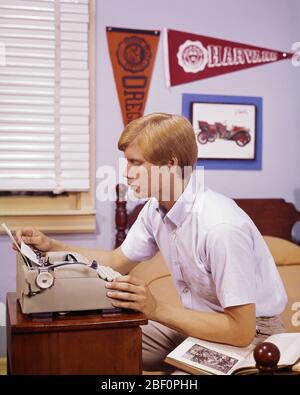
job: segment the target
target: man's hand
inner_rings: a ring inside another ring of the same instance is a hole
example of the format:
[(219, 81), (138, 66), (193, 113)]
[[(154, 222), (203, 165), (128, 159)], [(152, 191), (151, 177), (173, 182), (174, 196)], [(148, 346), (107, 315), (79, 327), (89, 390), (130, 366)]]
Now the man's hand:
[[(26, 228), (18, 229), (16, 232), (16, 239), (19, 245), (20, 245), (22, 240), (27, 244), (32, 246), (32, 247), (41, 251), (46, 252), (50, 251), (52, 247), (52, 240), (40, 231), (32, 227), (28, 227)], [(13, 244), (13, 248), (16, 249), (16, 248)]]
[(154, 317), (157, 306), (157, 302), (143, 280), (142, 280), (130, 275), (127, 275), (116, 278), (114, 281), (106, 283), (106, 288), (108, 288), (107, 297), (114, 299), (112, 303), (114, 307), (124, 308), (131, 309), (142, 312), (146, 315), (148, 319), (152, 319)]

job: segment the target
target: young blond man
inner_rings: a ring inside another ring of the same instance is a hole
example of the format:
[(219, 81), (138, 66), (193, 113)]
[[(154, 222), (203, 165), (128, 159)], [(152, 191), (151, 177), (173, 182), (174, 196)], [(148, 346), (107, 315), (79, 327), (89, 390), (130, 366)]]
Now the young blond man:
[[(149, 324), (143, 328), (143, 362), (145, 371), (167, 369), (163, 361), (166, 355), (187, 336), (238, 346), (247, 346), (258, 334), (263, 336), (282, 331), (282, 326), (278, 316), (285, 307), (287, 299), (283, 285), (271, 255), (261, 235), (249, 217), (230, 199), (206, 188), (196, 177), (197, 146), (193, 129), (188, 120), (180, 116), (161, 113), (154, 113), (133, 121), (124, 129), (117, 146), (123, 151), (127, 161), (126, 178), (136, 197), (149, 199), (120, 247), (112, 251), (94, 250), (75, 247), (50, 238), (34, 228), (20, 229), (16, 236), (42, 251), (73, 250), (107, 265), (120, 272), (122, 276), (107, 284), (107, 294), (113, 301), (113, 306), (132, 309), (143, 312), (149, 318)], [(182, 303), (180, 308), (155, 299), (143, 281), (129, 274), (136, 264), (153, 256), (160, 251), (171, 273)]]

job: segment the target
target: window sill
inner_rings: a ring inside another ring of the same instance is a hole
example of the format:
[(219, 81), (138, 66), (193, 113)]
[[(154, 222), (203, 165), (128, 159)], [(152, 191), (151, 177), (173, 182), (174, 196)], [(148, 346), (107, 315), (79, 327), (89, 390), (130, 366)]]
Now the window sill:
[[(63, 210), (55, 211), (55, 210), (43, 212), (44, 211), (33, 211), (17, 211), (8, 213), (0, 212), (1, 223), (5, 222), (10, 229), (14, 231), (19, 228), (32, 226), (46, 233), (94, 233), (96, 230), (96, 214), (95, 210)], [(0, 226), (0, 234), (4, 234), (6, 232)]]

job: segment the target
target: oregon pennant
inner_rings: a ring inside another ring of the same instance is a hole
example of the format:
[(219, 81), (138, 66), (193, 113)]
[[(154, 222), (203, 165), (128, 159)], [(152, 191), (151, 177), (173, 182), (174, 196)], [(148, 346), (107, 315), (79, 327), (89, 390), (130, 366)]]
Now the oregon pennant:
[(106, 27), (110, 55), (122, 113), (124, 125), (126, 125), (131, 121), (142, 116), (144, 111), (153, 67), (157, 49), (160, 33), (159, 31), (123, 29), (120, 28)]
[(254, 46), (220, 39), (172, 30), (167, 30), (165, 36), (165, 52), (167, 69), (166, 71), (167, 85), (172, 86), (203, 79), (219, 75), (286, 59), (292, 58), (293, 54)]

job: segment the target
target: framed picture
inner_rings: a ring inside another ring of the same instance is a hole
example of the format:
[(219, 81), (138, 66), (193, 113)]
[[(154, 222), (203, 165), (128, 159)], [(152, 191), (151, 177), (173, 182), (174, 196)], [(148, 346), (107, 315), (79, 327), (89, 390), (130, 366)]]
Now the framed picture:
[(198, 165), (202, 165), (207, 169), (242, 169), (257, 170), (261, 169), (262, 147), (262, 98), (258, 97), (210, 95), (183, 94), (183, 115), (189, 119), (193, 126), (195, 132), (198, 148)]

